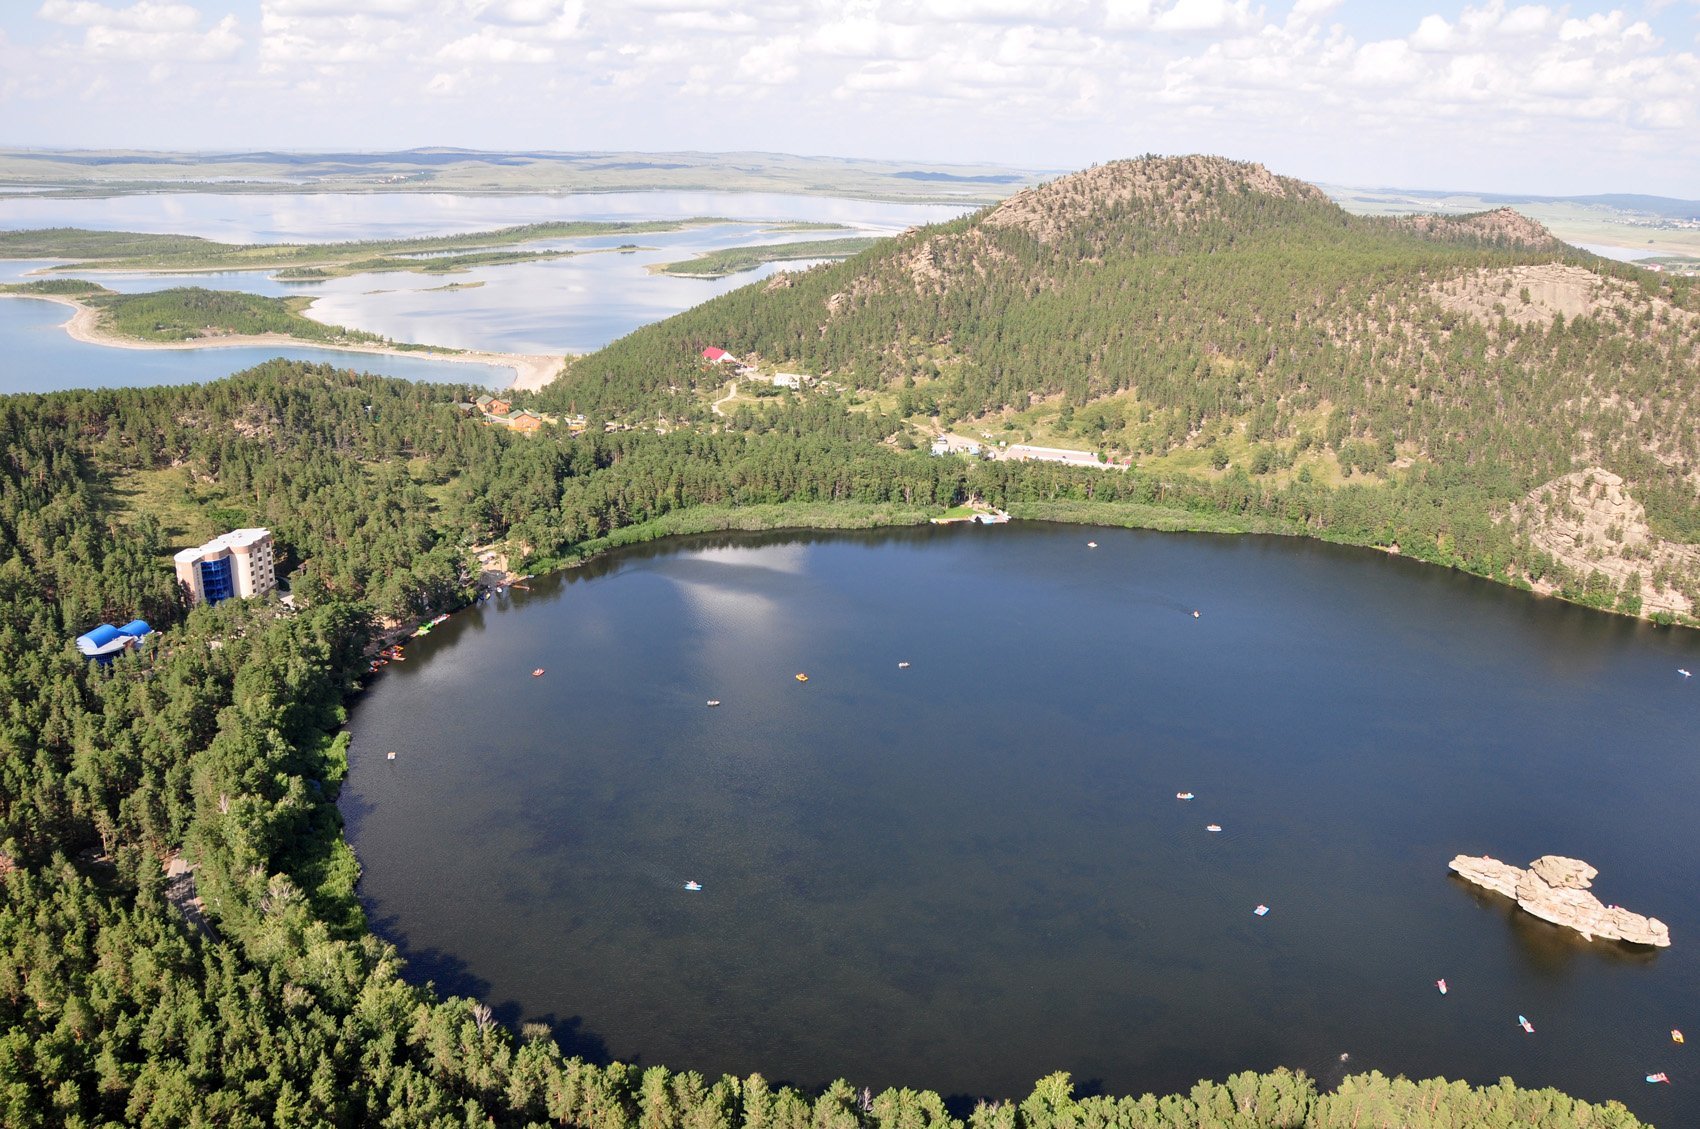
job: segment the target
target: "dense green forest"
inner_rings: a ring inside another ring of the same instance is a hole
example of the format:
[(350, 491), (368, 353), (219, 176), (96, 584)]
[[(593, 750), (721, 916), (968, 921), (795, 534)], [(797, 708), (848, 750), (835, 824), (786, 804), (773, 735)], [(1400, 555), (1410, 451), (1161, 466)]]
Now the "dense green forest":
[[(1095, 503), (1102, 514), (1124, 512), (1303, 528), (1303, 511), (1261, 510), (1250, 480), (1175, 488), (1142, 476), (937, 459), (886, 443), (899, 420), (822, 399), (741, 410), (725, 430), (524, 436), (485, 426), (453, 407), (467, 392), (278, 361), (220, 382), (193, 387), (73, 392), (0, 399), (0, 911), (0, 1122), (8, 1126), (185, 1125), (577, 1126), (594, 1129), (1054, 1129), (1069, 1126), (1165, 1127), (1540, 1126), (1628, 1129), (1640, 1123), (1617, 1104), (1591, 1105), (1551, 1091), (1355, 1075), (1325, 1095), (1304, 1075), (1244, 1073), (1170, 1097), (1076, 1096), (1066, 1075), (1044, 1077), (1029, 1096), (954, 1109), (926, 1090), (865, 1091), (843, 1081), (810, 1095), (764, 1081), (586, 1060), (565, 1053), (544, 1025), (508, 1031), (485, 1004), (409, 983), (394, 948), (369, 933), (354, 892), (359, 867), (341, 837), (335, 802), (347, 745), (337, 734), (380, 619), (420, 617), (465, 601), (469, 546), (505, 536), (538, 558), (568, 559), (680, 515), (747, 514), (781, 503), (787, 516), (942, 508), (975, 493), (1033, 506)], [(166, 528), (183, 514), (273, 527), (298, 608), (268, 598), (186, 610), (172, 578)], [(80, 659), (69, 640), (92, 623), (138, 615), (162, 629), (147, 648), (103, 668)], [(176, 910), (161, 864), (179, 855), (192, 862), (211, 928), (193, 928)]]
[[(653, 413), (704, 419), (703, 392), (723, 380), (698, 354), (708, 345), (845, 384), (869, 404), (918, 424), (1100, 451), (1154, 473), (1251, 480), (1232, 489), (1262, 498), (1291, 497), (1295, 487), (1363, 483), (1386, 488), (1371, 504), (1385, 524), (1377, 542), (1588, 599), (1590, 603), (1683, 618), (1700, 610), (1700, 299), (1691, 280), (1661, 276), (1571, 249), (1512, 212), (1418, 220), (1349, 216), (1312, 186), (1216, 158), (1151, 158), (1102, 166), (1022, 193), (968, 218), (907, 233), (847, 260), (741, 289), (639, 331), (573, 364), (539, 403), (632, 417)], [(1588, 470), (1617, 475), (1644, 512), (1646, 529), (1580, 528), (1528, 502), (1533, 493)], [(1334, 521), (1327, 502), (1305, 519), (1321, 535), (1362, 541), (1358, 528)], [(1448, 542), (1447, 524), (1479, 530), (1493, 546), (1480, 556)], [(1431, 535), (1416, 546), (1400, 527)]]
[(386, 340), (377, 335), (316, 322), (299, 312), (312, 300), (305, 298), (281, 298), (229, 291), (213, 291), (198, 286), (137, 293), (97, 293), (84, 299), (101, 314), (101, 326), (123, 337), (147, 341), (172, 342), (228, 335), (283, 334), (305, 340), (329, 343), (380, 343)]

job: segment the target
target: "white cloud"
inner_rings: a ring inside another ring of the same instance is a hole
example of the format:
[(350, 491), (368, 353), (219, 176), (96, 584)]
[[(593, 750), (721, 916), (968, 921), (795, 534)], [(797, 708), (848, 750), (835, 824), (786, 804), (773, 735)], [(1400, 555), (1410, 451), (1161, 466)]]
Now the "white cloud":
[(737, 62), (736, 77), (746, 83), (770, 86), (790, 83), (799, 76), (800, 39), (796, 36), (785, 36), (750, 47)]
[(148, 32), (190, 31), (199, 24), (200, 15), (195, 9), (185, 4), (155, 0), (142, 0), (125, 8), (116, 8), (84, 0), (45, 0), (37, 14), (43, 20), (73, 26), (118, 28)]
[(489, 26), (477, 32), (446, 44), (438, 50), (437, 57), (447, 61), (470, 63), (542, 63), (554, 60), (554, 52), (547, 47), (533, 44), (500, 33)]
[(471, 82), (471, 72), (465, 69), (453, 72), (438, 72), (424, 85), (427, 94), (444, 97), (453, 97), (461, 95)]
[(1444, 51), (1452, 49), (1458, 40), (1453, 25), (1437, 14), (1431, 14), (1424, 17), (1410, 38), (1411, 45), (1418, 51)]
[(538, 32), (551, 39), (566, 39), (579, 33), (584, 15), (583, 0), (474, 0), (473, 14), (479, 21)]
[(1348, 77), (1351, 82), (1364, 86), (1403, 86), (1415, 81), (1423, 72), (1421, 60), (1405, 40), (1394, 39), (1365, 44), (1356, 51)]
[(424, 14), (433, 7), (433, 0), (265, 0), (261, 10), (285, 16), (324, 16), (335, 17), (372, 16), (384, 18), (397, 18)]
[[(1395, 168), (1428, 159), (1585, 176), (1602, 162), (1563, 163), (1563, 153), (1595, 152), (1629, 170), (1653, 153), (1677, 180), (1700, 181), (1700, 61), (1688, 38), (1693, 4), (1678, 12), (1597, 0), (1447, 0), (1392, 17), (1338, 0), (490, 0), (26, 0), (41, 30), (29, 46), (0, 40), (0, 116), (38, 134), (57, 121), (66, 142), (94, 134), (93, 121), (129, 122), (137, 135), (197, 130), (222, 111), (245, 142), (262, 115), (277, 144), (319, 144), (304, 123), (318, 123), (342, 144), (433, 143), (533, 146), (836, 149), (860, 155), (925, 152), (1057, 167), (1154, 149), (1219, 151), (1283, 164), (1283, 154), (1312, 154), (1318, 162)], [(442, 98), (422, 115), (410, 109), (420, 92)], [(57, 105), (78, 106), (79, 117), (40, 113)], [(259, 9), (214, 22), (210, 10)], [(150, 97), (124, 99), (141, 84)]]
[(1145, 30), (1151, 26), (1154, 6), (1152, 0), (1108, 0), (1105, 15), (1105, 26), (1112, 30)]
[(68, 27), (82, 28), (82, 41), (74, 47), (62, 42), (50, 42), (44, 53), (58, 61), (73, 58), (89, 60), (149, 62), (157, 68), (185, 62), (215, 63), (234, 59), (244, 44), (235, 16), (227, 16), (203, 32), (198, 29), (200, 14), (188, 5), (142, 0), (126, 7), (112, 7), (83, 0), (47, 0), (37, 12), (38, 17)]
[(1310, 21), (1318, 19), (1339, 7), (1343, 0), (1295, 0), (1291, 14), (1295, 18), (1302, 21)]
[(1177, 32), (1212, 32), (1232, 30), (1248, 30), (1256, 25), (1258, 15), (1250, 10), (1250, 0), (1175, 0), (1173, 6), (1153, 17), (1152, 26), (1155, 30)]

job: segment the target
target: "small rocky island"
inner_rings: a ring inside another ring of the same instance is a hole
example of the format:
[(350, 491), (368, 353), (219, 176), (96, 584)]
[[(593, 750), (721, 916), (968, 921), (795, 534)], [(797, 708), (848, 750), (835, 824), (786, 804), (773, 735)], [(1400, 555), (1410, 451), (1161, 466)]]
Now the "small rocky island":
[(1534, 860), (1526, 870), (1487, 857), (1459, 855), (1450, 862), (1450, 869), (1468, 881), (1516, 900), (1520, 907), (1538, 918), (1579, 931), (1586, 939), (1618, 940), (1661, 948), (1670, 946), (1669, 928), (1662, 922), (1615, 906), (1606, 906), (1588, 890), (1598, 870), (1581, 860), (1551, 854)]

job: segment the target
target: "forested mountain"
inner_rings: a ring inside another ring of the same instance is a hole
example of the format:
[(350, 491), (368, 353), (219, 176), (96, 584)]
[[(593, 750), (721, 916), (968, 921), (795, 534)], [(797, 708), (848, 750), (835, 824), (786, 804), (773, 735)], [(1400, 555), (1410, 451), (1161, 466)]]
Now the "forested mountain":
[[(833, 379), (899, 416), (1016, 439), (1033, 435), (1126, 458), (1159, 477), (1184, 471), (1211, 480), (1244, 473), (1264, 496), (1302, 484), (1368, 483), (1386, 495), (1373, 504), (1388, 519), (1378, 539), (1446, 558), (1448, 531), (1423, 523), (1430, 547), (1399, 540), (1416, 507), (1438, 507), (1447, 522), (1495, 526), (1495, 558), (1453, 562), (1524, 583), (1591, 586), (1593, 601), (1647, 614), (1694, 615), (1700, 591), (1700, 294), (1687, 279), (1665, 277), (1572, 249), (1509, 209), (1465, 217), (1366, 218), (1347, 214), (1313, 186), (1215, 157), (1117, 161), (1034, 188), (959, 221), (916, 230), (846, 261), (744, 288), (638, 332), (575, 364), (544, 400), (614, 414), (639, 410), (701, 415), (699, 392), (723, 379), (697, 355), (708, 344)], [(1358, 534), (1312, 523), (1316, 531), (1359, 540)]]
[[(354, 889), (359, 867), (341, 834), (334, 800), (346, 767), (345, 704), (358, 687), (379, 616), (414, 618), (462, 603), (469, 544), (494, 537), (560, 558), (594, 551), (615, 536), (661, 532), (674, 514), (731, 524), (765, 512), (787, 521), (908, 520), (976, 492), (1014, 505), (1091, 500), (1094, 516), (1118, 519), (1116, 500), (1167, 508), (1136, 511), (1293, 523), (1316, 501), (1340, 524), (1370, 520), (1353, 493), (1260, 495), (1233, 481), (1182, 487), (1082, 468), (969, 465), (887, 445), (899, 421), (824, 400), (750, 411), (719, 433), (630, 431), (575, 439), (553, 427), (531, 437), (485, 426), (452, 406), (469, 391), (276, 362), (210, 385), (0, 397), (0, 1124), (7, 1126), (571, 1126), (587, 1129), (1274, 1129), (1439, 1125), (1633, 1128), (1641, 1123), (1617, 1104), (1594, 1105), (1551, 1091), (1355, 1075), (1325, 1095), (1304, 1075), (1243, 1073), (1167, 1097), (1076, 1096), (1066, 1075), (1044, 1077), (1029, 1096), (950, 1110), (937, 1094), (897, 1087), (874, 1095), (841, 1081), (810, 1095), (763, 1080), (585, 1060), (565, 1053), (542, 1023), (508, 1031), (479, 1000), (446, 998), (405, 979), (397, 951), (368, 932)], [(298, 611), (269, 598), (185, 609), (166, 556), (168, 522), (271, 525)], [(80, 658), (69, 640), (95, 621), (145, 615), (160, 631), (143, 650), (103, 667)], [(184, 917), (166, 884), (165, 862), (190, 861), (211, 929)]]

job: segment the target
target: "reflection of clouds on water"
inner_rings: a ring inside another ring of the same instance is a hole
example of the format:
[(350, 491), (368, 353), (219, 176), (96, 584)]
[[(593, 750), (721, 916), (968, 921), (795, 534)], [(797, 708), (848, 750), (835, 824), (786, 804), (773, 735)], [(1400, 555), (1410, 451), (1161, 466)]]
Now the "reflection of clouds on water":
[(806, 571), (807, 544), (796, 543), (764, 546), (758, 555), (743, 547), (721, 546), (701, 549), (691, 555), (694, 560), (733, 565), (750, 572), (769, 571), (800, 575)]
[(773, 594), (774, 574), (801, 576), (805, 570), (805, 546), (771, 546), (758, 555), (730, 547), (705, 549), (685, 559), (667, 561), (653, 572), (673, 585), (704, 632), (705, 651), (736, 636), (740, 649), (744, 644), (743, 638), (756, 633), (778, 635), (780, 602)]

